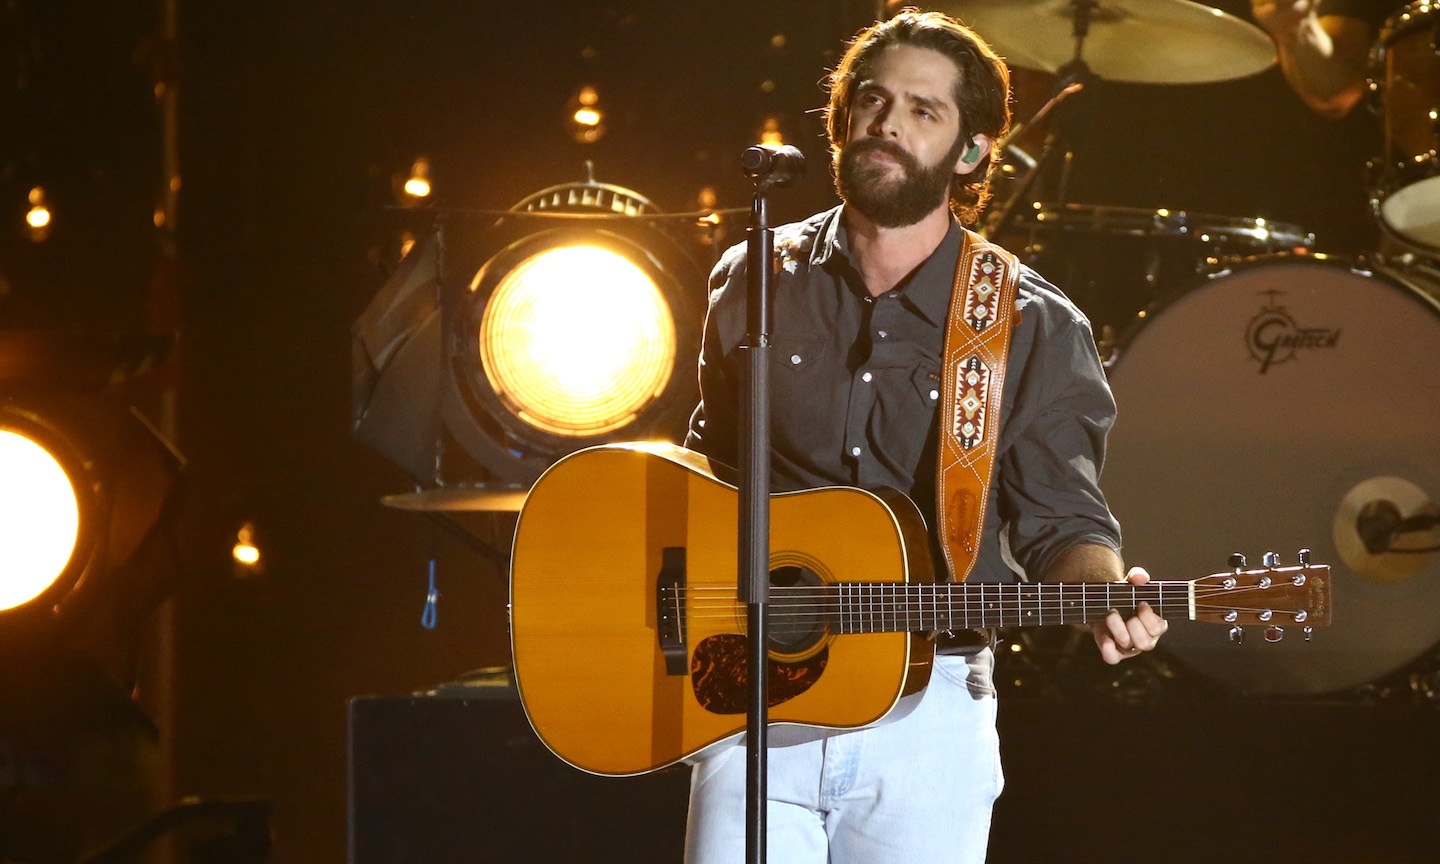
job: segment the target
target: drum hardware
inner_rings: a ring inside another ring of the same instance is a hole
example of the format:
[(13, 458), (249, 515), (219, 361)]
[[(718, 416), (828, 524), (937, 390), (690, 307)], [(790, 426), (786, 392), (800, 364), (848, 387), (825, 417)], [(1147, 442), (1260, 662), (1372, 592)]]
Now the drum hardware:
[(1440, 546), (1435, 545), (1419, 548), (1396, 545), (1401, 535), (1428, 531), (1440, 524), (1440, 514), (1433, 512), (1404, 517), (1393, 502), (1383, 499), (1376, 499), (1363, 506), (1357, 516), (1356, 527), (1368, 554), (1375, 555), (1387, 552), (1399, 554), (1425, 554), (1440, 551)]
[(1440, 523), (1440, 512), (1425, 491), (1415, 483), (1397, 476), (1377, 476), (1364, 479), (1346, 492), (1337, 505), (1332, 524), (1332, 535), (1341, 559), (1355, 574), (1379, 584), (1394, 584), (1415, 578), (1427, 568), (1430, 555), (1440, 551), (1440, 534), (1434, 530)]
[(1385, 21), (1371, 56), (1372, 75), (1369, 84), (1373, 104), (1383, 116), (1383, 152), (1366, 166), (1371, 208), (1384, 231), (1401, 242), (1434, 253), (1440, 250), (1440, 4), (1424, 0), (1410, 3)]

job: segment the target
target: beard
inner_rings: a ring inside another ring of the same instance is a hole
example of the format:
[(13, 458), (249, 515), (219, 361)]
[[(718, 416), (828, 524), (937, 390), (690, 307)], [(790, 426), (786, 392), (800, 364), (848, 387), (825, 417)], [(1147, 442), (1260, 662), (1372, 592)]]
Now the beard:
[[(950, 152), (937, 165), (921, 166), (916, 158), (892, 142), (879, 138), (864, 138), (847, 143), (842, 149), (836, 175), (837, 191), (846, 204), (854, 207), (882, 228), (897, 228), (916, 224), (947, 201), (954, 173), (953, 169), (964, 139), (959, 137)], [(899, 180), (891, 180), (889, 165), (871, 165), (861, 161), (861, 156), (873, 152), (889, 154), (900, 164), (901, 176)]]

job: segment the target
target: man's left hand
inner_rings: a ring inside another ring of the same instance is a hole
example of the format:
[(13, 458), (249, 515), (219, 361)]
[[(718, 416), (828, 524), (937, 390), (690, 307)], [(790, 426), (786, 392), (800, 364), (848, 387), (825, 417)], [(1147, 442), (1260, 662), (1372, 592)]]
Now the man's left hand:
[[(1131, 617), (1125, 619), (1119, 611), (1112, 610), (1101, 620), (1090, 623), (1091, 629), (1102, 657), (1106, 663), (1113, 665), (1154, 649), (1168, 628), (1168, 622), (1162, 618), (1146, 603), (1142, 603)], [(1134, 585), (1143, 585), (1150, 581), (1150, 575), (1141, 567), (1132, 567), (1127, 574), (1127, 581)]]

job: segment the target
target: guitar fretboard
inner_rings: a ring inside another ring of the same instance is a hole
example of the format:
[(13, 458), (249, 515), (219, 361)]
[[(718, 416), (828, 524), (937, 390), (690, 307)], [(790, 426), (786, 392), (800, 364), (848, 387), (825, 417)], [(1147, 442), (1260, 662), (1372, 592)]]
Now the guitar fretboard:
[(1193, 605), (1193, 584), (1156, 582), (1144, 585), (1116, 582), (1112, 583), (934, 584), (848, 583), (807, 589), (826, 593), (833, 613), (826, 616), (841, 633), (894, 632), (1081, 624), (1102, 618), (1112, 609), (1130, 611), (1147, 602), (1161, 617), (1188, 617)]

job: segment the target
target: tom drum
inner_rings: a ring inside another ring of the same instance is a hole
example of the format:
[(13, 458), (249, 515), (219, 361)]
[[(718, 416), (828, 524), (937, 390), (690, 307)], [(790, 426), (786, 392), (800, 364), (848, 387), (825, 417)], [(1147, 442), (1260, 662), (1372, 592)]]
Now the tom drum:
[(1152, 313), (1123, 346), (1110, 375), (1119, 410), (1102, 483), (1123, 527), (1127, 562), (1144, 566), (1158, 579), (1191, 579), (1225, 570), (1229, 554), (1241, 551), (1255, 567), (1267, 550), (1294, 564), (1298, 549), (1311, 548), (1313, 561), (1333, 566), (1333, 623), (1306, 641), (1299, 627), (1290, 626), (1280, 643), (1267, 643), (1257, 631), (1234, 645), (1223, 626), (1174, 621), (1161, 647), (1187, 665), (1237, 691), (1253, 694), (1314, 694), (1340, 692), (1381, 678), (1429, 654), (1440, 641), (1440, 558), (1429, 548), (1440, 547), (1440, 530), (1432, 527), (1395, 533), (1386, 552), (1368, 550), (1360, 530), (1387, 501), (1398, 518), (1434, 516), (1440, 497), (1440, 304), (1418, 287), (1417, 276), (1358, 267), (1313, 256), (1269, 256), (1224, 271)]
[(1000, 238), (1012, 249), (1024, 248), (1023, 259), (1059, 287), (1088, 315), (1100, 342), (1114, 341), (1105, 331), (1123, 332), (1140, 312), (1161, 299), (1189, 288), (1220, 263), (1246, 256), (1310, 248), (1314, 238), (1297, 226), (1254, 218), (1233, 217), (1177, 210), (1067, 204), (1038, 204), (1017, 214), (1016, 228), (1024, 232), (1020, 238)]
[(1432, 252), (1440, 251), (1440, 4), (1426, 0), (1406, 5), (1384, 23), (1375, 51), (1375, 77), (1371, 88), (1379, 92), (1384, 122), (1384, 154), (1371, 162), (1371, 202), (1383, 228), (1403, 241)]

